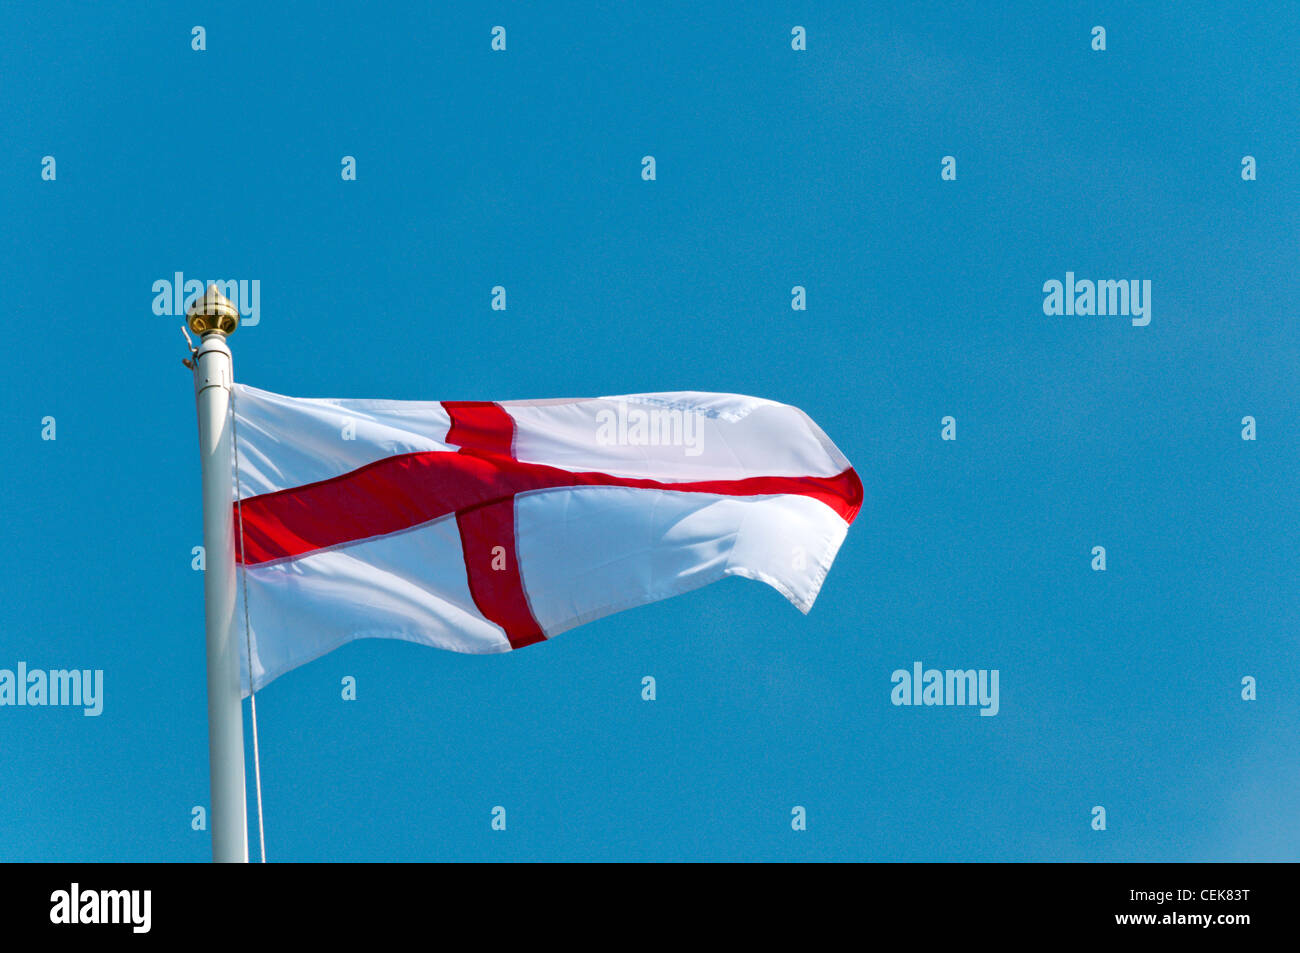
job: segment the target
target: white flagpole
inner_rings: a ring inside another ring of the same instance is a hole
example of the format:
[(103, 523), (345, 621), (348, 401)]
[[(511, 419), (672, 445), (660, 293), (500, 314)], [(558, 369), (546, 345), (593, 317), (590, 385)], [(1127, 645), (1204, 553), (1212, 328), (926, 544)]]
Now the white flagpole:
[(211, 802), (209, 815), (214, 862), (248, 862), (244, 743), (237, 635), (234, 624), (236, 587), (233, 517), (232, 438), (229, 418), (230, 392), (233, 379), (231, 353), (225, 339), (239, 325), (239, 310), (213, 286), (189, 308), (188, 327), (203, 338), (193, 360), (201, 456), (205, 567), (206, 640)]

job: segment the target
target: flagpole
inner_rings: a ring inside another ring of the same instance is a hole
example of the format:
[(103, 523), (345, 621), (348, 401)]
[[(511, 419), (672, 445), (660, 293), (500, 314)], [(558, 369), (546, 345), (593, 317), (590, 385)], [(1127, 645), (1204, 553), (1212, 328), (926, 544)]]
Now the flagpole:
[(202, 338), (193, 360), (200, 441), (205, 559), (206, 644), (211, 802), (209, 815), (214, 862), (248, 862), (244, 744), (238, 644), (234, 622), (236, 593), (232, 474), (232, 443), (229, 409), (233, 378), (231, 353), (225, 338), (239, 326), (239, 310), (211, 284), (203, 297), (195, 301), (188, 312), (188, 327)]

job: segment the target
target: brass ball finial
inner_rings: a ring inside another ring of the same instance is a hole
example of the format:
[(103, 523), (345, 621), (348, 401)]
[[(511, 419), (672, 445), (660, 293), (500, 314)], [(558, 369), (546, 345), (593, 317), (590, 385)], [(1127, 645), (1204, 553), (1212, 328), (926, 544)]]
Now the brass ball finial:
[(190, 329), (200, 336), (215, 332), (227, 335), (232, 334), (239, 324), (239, 311), (232, 303), (218, 291), (215, 284), (210, 284), (203, 296), (195, 300), (188, 311), (187, 321)]

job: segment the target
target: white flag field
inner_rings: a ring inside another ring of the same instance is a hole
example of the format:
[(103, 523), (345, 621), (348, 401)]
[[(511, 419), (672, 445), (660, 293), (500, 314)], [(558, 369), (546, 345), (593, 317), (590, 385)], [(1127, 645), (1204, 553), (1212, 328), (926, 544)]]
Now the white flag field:
[(236, 465), (235, 548), (240, 599), (247, 597), (249, 632), (238, 634), (243, 693), (258, 690), (276, 677), (357, 638), (394, 638), (465, 653), (497, 653), (531, 645), (611, 613), (671, 597), (733, 575), (765, 582), (808, 613), (863, 501), (863, 486), (848, 460), (808, 416), (793, 406), (741, 395), (683, 392), (577, 399), (490, 402), (301, 399), (234, 384)]

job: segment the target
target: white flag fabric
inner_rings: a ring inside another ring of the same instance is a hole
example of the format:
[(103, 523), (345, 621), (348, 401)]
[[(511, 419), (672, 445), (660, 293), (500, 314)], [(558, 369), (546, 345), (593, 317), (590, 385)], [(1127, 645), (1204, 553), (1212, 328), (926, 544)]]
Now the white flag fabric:
[(241, 677), (245, 695), (271, 680), (356, 638), (396, 638), (459, 652), (494, 653), (530, 645), (602, 616), (683, 593), (733, 574), (767, 583), (807, 613), (863, 501), (862, 483), (845, 457), (809, 417), (795, 407), (747, 396), (690, 392), (494, 403), (289, 398), (236, 383), (233, 398), (237, 458), (236, 553), (249, 610), (248, 650), (240, 627)]

